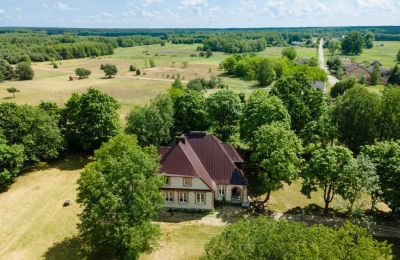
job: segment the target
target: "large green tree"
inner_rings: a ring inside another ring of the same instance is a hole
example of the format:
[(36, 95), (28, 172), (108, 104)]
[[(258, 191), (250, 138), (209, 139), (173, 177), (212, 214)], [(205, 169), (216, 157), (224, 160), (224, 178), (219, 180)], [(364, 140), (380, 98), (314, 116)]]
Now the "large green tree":
[(337, 99), (336, 104), (333, 110), (333, 120), (337, 125), (339, 133), (339, 140), (348, 146), (352, 151), (357, 152), (360, 146), (373, 143), (375, 138), (377, 137), (377, 128), (379, 115), (380, 99), (378, 95), (373, 93), (368, 92), (368, 90), (362, 87), (355, 87), (348, 90), (341, 96)]
[(381, 199), (390, 206), (393, 212), (400, 213), (400, 146), (399, 142), (389, 141), (384, 142), (380, 142), (370, 145), (363, 147), (361, 151), (372, 160), (376, 167), (376, 171), (379, 176), (381, 191), (375, 194), (374, 199)]
[(281, 100), (275, 96), (271, 96), (265, 91), (261, 90), (257, 90), (251, 94), (245, 104), (243, 111), (243, 115), (240, 122), (240, 132), (241, 138), (248, 142), (253, 138), (254, 134), (258, 129), (261, 125), (269, 124), (276, 121), (280, 121), (290, 127), (290, 116), (285, 106)]
[(105, 74), (106, 77), (111, 78), (115, 76), (118, 72), (117, 66), (112, 64), (106, 64), (101, 66), (101, 70), (103, 70)]
[(21, 62), (19, 63), (18, 63), (15, 69), (15, 73), (18, 79), (21, 80), (32, 80), (34, 76), (34, 72), (32, 68), (31, 67), (30, 63), (25, 62)]
[(91, 151), (98, 148), (101, 144), (117, 134), (120, 129), (119, 118), (117, 110), (120, 106), (114, 98), (96, 89), (90, 88), (86, 93), (80, 94), (74, 93), (66, 104), (62, 112), (61, 124), (65, 135), (70, 145), (76, 146), (86, 151)]
[(1, 134), (0, 136), (0, 190), (10, 184), (14, 178), (18, 175), (26, 159), (26, 155), (25, 154), (23, 145), (18, 144), (12, 145), (8, 145), (7, 142)]
[(152, 249), (160, 232), (159, 227), (151, 223), (152, 218), (156, 217), (163, 203), (163, 198), (159, 191), (164, 179), (158, 175), (159, 167), (158, 157), (155, 149), (142, 148), (138, 145), (135, 136), (119, 135), (111, 139), (95, 152), (95, 161), (87, 165), (78, 182), (78, 196), (77, 201), (82, 206), (83, 210), (79, 216), (80, 220), (78, 227), (84, 246), (91, 252), (104, 259), (137, 259), (141, 253)]
[(274, 81), (275, 77), (275, 72), (273, 66), (273, 64), (267, 59), (263, 59), (259, 62), (258, 66), (257, 75), (257, 79), (261, 86), (267, 86), (271, 84)]
[(297, 222), (279, 221), (272, 220), (264, 217), (259, 217), (254, 219), (240, 221), (226, 227), (222, 234), (215, 237), (206, 245), (205, 253), (202, 259), (213, 259), (217, 260), (221, 259), (330, 259), (334, 260), (355, 259), (392, 259), (392, 251), (389, 245), (384, 242), (378, 242), (369, 234), (367, 229), (356, 226), (346, 222), (342, 227), (337, 230), (321, 225), (315, 225), (310, 227), (305, 224)]
[(345, 172), (346, 166), (350, 163), (353, 158), (352, 152), (344, 146), (333, 146), (319, 149), (313, 152), (309, 161), (303, 177), (304, 178), (302, 190), (302, 193), (309, 197), (311, 196), (311, 192), (315, 191), (319, 188), (323, 190), (323, 197), (325, 205), (324, 210), (326, 215), (328, 213), (329, 205), (332, 201), (334, 197), (339, 191)]
[(284, 49), (283, 49), (281, 53), (282, 55), (283, 56), (287, 58), (292, 61), (296, 59), (297, 53), (294, 47), (288, 47)]
[(391, 84), (396, 85), (400, 85), (400, 68), (396, 63), (395, 67), (390, 70), (389, 74), (388, 83)]
[(270, 93), (279, 97), (285, 105), (291, 117), (292, 129), (297, 133), (301, 131), (308, 122), (318, 119), (322, 113), (324, 98), (322, 91), (313, 88), (306, 75), (302, 73), (296, 73), (296, 74), (281, 78), (275, 84)]
[(139, 144), (143, 146), (152, 145), (158, 146), (162, 144), (165, 144), (171, 141), (172, 134), (171, 132), (174, 124), (173, 121), (173, 104), (172, 100), (168, 94), (159, 94), (155, 99), (150, 102), (150, 104), (143, 107), (134, 107), (128, 115), (127, 120), (126, 132), (137, 136)]
[(225, 141), (228, 141), (230, 137), (238, 131), (239, 125), (239, 121), (241, 117), (242, 113), (242, 108), (243, 106), (241, 101), (239, 95), (229, 90), (222, 90), (215, 93), (208, 97), (206, 101), (207, 105), (207, 109), (208, 117), (210, 121), (211, 127), (218, 137)]
[(28, 161), (39, 161), (57, 158), (60, 152), (64, 147), (64, 140), (58, 125), (58, 121), (45, 111), (37, 107), (26, 105), (17, 105), (13, 103), (4, 103), (0, 105), (0, 128), (9, 145), (19, 144), (24, 146), (25, 153)]
[(362, 53), (362, 49), (364, 46), (364, 40), (362, 36), (359, 32), (350, 32), (346, 37), (341, 40), (341, 45), (342, 53), (346, 55), (358, 55)]
[(263, 203), (266, 203), (269, 199), (272, 191), (282, 188), (284, 182), (290, 184), (295, 180), (300, 172), (300, 169), (302, 162), (301, 156), (302, 152), (302, 147), (301, 140), (296, 136), (294, 132), (289, 129), (287, 125), (281, 122), (274, 122), (270, 124), (261, 126), (254, 135), (252, 140), (250, 142), (250, 147), (252, 152), (251, 157), (251, 162), (255, 164), (257, 169), (253, 183), (250, 183), (249, 193), (253, 196), (265, 195), (265, 199)]
[(208, 129), (209, 125), (206, 108), (206, 101), (203, 95), (196, 91), (191, 90), (187, 90), (182, 94), (176, 97), (174, 104), (174, 112), (175, 130), (176, 134), (187, 133), (191, 131), (203, 131)]
[(394, 87), (386, 87), (383, 93), (381, 101), (380, 113), (379, 126), (379, 140), (396, 140), (400, 139), (400, 88)]
[(339, 96), (344, 94), (345, 91), (354, 87), (357, 86), (357, 82), (355, 78), (351, 77), (342, 80), (336, 83), (335, 84), (332, 88), (330, 92), (330, 96), (333, 98), (335, 98)]

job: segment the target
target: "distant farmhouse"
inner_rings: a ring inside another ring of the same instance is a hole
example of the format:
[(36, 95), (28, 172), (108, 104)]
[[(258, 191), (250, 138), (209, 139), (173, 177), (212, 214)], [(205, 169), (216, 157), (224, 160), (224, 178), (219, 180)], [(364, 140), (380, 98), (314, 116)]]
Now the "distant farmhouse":
[(388, 79), (389, 75), (389, 70), (385, 69), (379, 61), (374, 61), (370, 63), (368, 67), (361, 63), (354, 63), (347, 65), (345, 70), (346, 76), (351, 77), (357, 78), (358, 79), (362, 77), (363, 75), (368, 80), (370, 80), (372, 72), (373, 72), (373, 67), (377, 64), (379, 65), (381, 76), (381, 84), (387, 84)]
[(166, 174), (167, 181), (161, 190), (165, 198), (165, 207), (176, 209), (205, 210), (210, 210), (214, 209), (214, 201), (223, 201), (238, 204), (244, 206), (248, 206), (247, 188), (247, 181), (241, 168), (242, 168), (244, 161), (233, 146), (229, 143), (223, 142), (215, 136), (202, 132), (193, 132), (177, 137), (175, 144), (170, 147), (159, 147), (158, 152), (161, 157), (161, 172)]

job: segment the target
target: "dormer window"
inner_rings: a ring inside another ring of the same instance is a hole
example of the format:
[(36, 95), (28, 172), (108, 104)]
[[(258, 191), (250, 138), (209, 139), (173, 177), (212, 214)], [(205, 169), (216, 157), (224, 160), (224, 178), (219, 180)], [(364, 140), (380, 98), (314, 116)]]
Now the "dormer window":
[(192, 178), (185, 178), (184, 176), (183, 181), (183, 186), (187, 187), (191, 187), (192, 185)]

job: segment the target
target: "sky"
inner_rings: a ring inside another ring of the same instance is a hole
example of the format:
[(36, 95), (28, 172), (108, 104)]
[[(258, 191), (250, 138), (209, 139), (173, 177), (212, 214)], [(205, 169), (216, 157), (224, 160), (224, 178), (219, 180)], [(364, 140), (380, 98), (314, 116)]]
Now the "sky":
[(224, 28), (267, 27), (313, 27), (317, 26), (400, 25), (400, 0), (246, 0), (94, 0), (0, 0), (0, 26), (62, 27), (93, 28)]

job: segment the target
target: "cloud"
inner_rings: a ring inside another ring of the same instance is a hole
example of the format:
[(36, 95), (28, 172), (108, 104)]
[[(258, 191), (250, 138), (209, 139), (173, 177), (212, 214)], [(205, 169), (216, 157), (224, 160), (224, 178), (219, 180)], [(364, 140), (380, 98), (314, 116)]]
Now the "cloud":
[(208, 5), (208, 1), (206, 0), (182, 0), (180, 4), (181, 6), (186, 7), (193, 7), (206, 6)]
[(147, 5), (156, 4), (160, 4), (164, 2), (163, 0), (141, 0), (142, 4)]
[(105, 12), (102, 12), (100, 15), (101, 18), (109, 19), (110, 18), (114, 18), (115, 16), (113, 14)]
[(67, 11), (75, 9), (69, 6), (69, 5), (65, 3), (57, 2), (54, 6), (54, 8), (60, 11)]
[(147, 18), (152, 18), (157, 17), (161, 14), (157, 11), (153, 12), (146, 10), (141, 10), (140, 14), (142, 15), (140, 16)]

